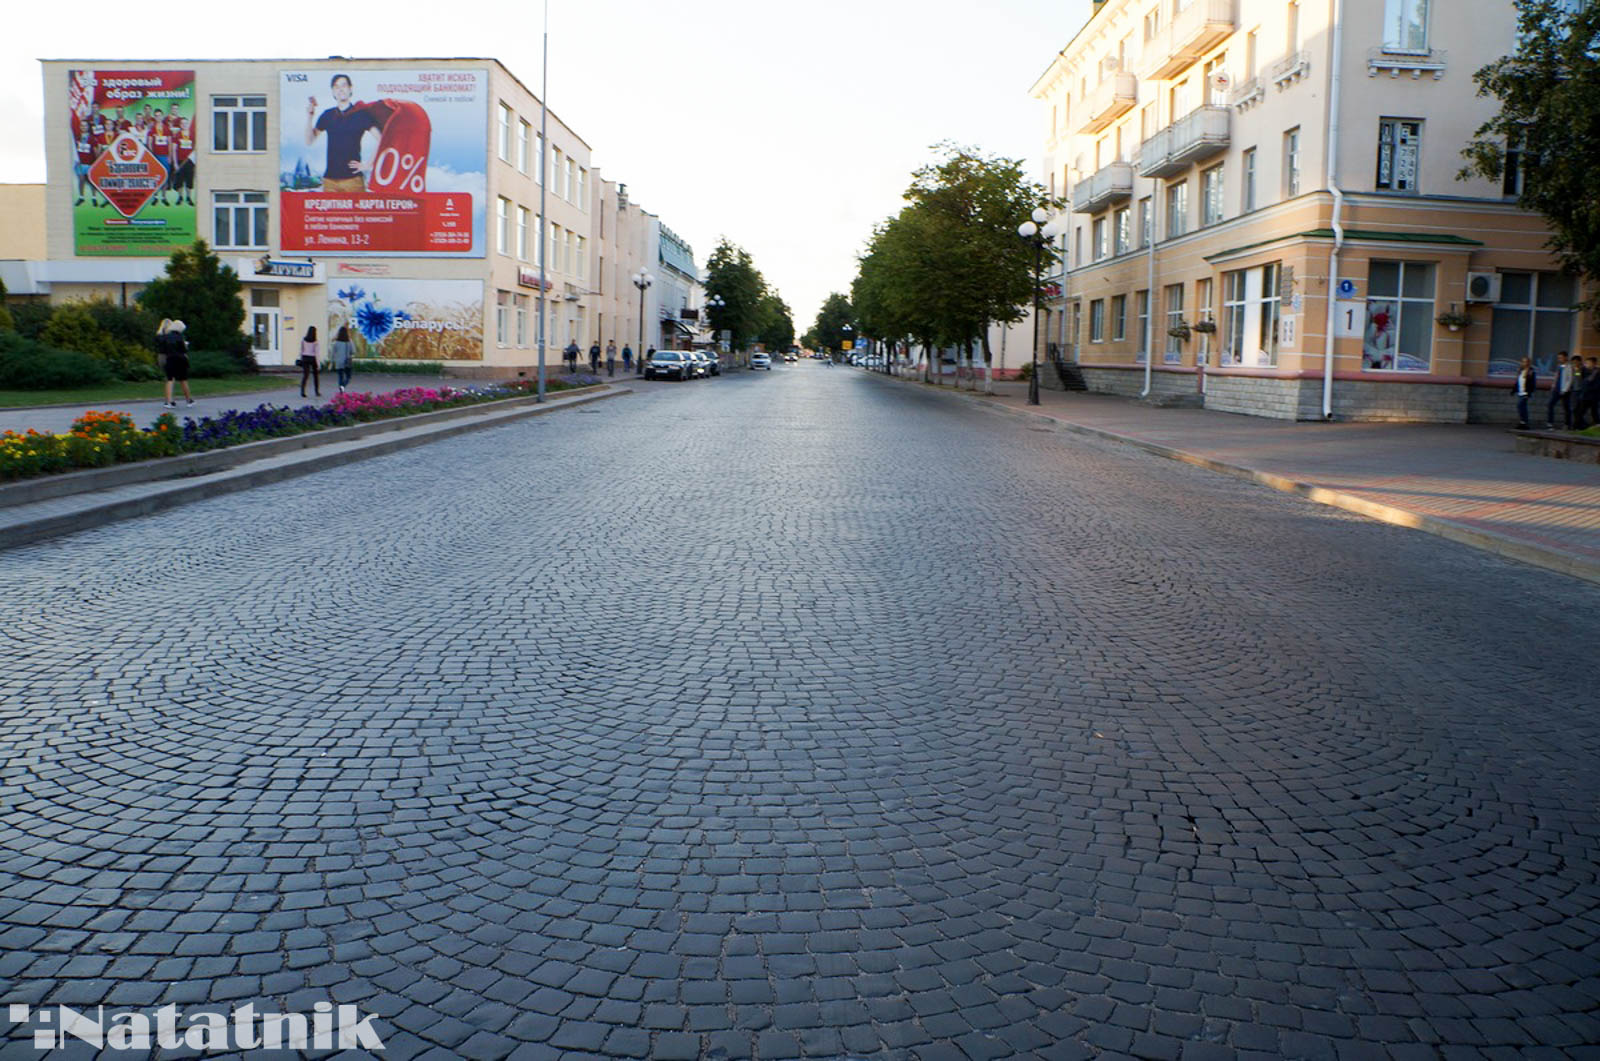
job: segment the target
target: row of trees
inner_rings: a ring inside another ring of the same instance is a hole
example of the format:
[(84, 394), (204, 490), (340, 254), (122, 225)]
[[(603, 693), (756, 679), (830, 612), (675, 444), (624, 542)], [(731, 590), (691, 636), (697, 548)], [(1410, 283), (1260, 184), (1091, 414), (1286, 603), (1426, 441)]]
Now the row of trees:
[(704, 285), (708, 302), (719, 299), (722, 305), (707, 305), (708, 322), (719, 334), (724, 331), (732, 332), (731, 349), (738, 350), (746, 348), (753, 342), (760, 343), (768, 350), (784, 351), (795, 343), (795, 333), (791, 309), (756, 268), (748, 251), (724, 238), (719, 242), (708, 260)]
[(1035, 208), (1060, 209), (1063, 204), (1049, 197), (1042, 186), (1025, 178), (1022, 160), (994, 157), (948, 143), (935, 146), (938, 160), (915, 171), (900, 212), (876, 226), (863, 256), (848, 299), (836, 294), (825, 303), (814, 330), (823, 347), (837, 350), (842, 324), (850, 323), (857, 337), (896, 347), (913, 341), (927, 350), (954, 345), (965, 350), (969, 359), (980, 349), (985, 365), (992, 360), (988, 340), (990, 324), (1022, 322), (1034, 298), (1034, 245), (1017, 234)]

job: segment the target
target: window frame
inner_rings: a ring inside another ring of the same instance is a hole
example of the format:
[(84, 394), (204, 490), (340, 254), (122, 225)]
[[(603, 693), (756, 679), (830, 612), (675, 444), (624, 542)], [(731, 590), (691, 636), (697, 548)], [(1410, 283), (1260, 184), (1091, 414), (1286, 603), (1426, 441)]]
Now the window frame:
[(503, 101), (499, 101), (499, 117), (497, 131), (497, 154), (499, 159), (508, 163), (512, 162), (511, 149), (511, 123), (514, 113), (510, 105)]
[(1119, 294), (1111, 297), (1110, 302), (1111, 334), (1111, 341), (1115, 342), (1126, 341), (1126, 295)]
[(512, 244), (511, 213), (512, 201), (504, 196), (498, 196), (497, 201), (496, 226), (497, 236), (497, 250), (500, 255), (511, 256), (513, 248)]
[(1166, 184), (1166, 202), (1167, 210), (1165, 238), (1170, 240), (1188, 234), (1187, 223), (1187, 195), (1188, 177)]
[[(1437, 300), (1440, 268), (1438, 262), (1376, 258), (1368, 260), (1366, 319), (1363, 334), (1362, 372), (1427, 374), (1432, 372), (1434, 317)], [(1375, 307), (1382, 302), (1395, 303), (1393, 365), (1374, 364), (1370, 333), (1375, 323)], [(1425, 325), (1420, 334), (1426, 336), (1428, 346), (1426, 358), (1418, 358), (1416, 352), (1401, 350), (1401, 338), (1404, 334), (1406, 322), (1413, 312), (1425, 315)], [(1372, 274), (1374, 265), (1397, 265), (1395, 295), (1376, 294)], [(1429, 295), (1426, 299), (1406, 294), (1408, 268), (1426, 270), (1430, 281)], [(1409, 366), (1404, 363), (1407, 358), (1422, 363)]]
[(1241, 152), (1241, 213), (1248, 213), (1256, 210), (1257, 172), (1257, 149), (1253, 146)]
[[(264, 251), (270, 249), (271, 229), (271, 196), (268, 192), (242, 189), (220, 189), (211, 191), (212, 213), (211, 245), (217, 250), (238, 251)], [(238, 221), (241, 216), (246, 217), (251, 242), (240, 242), (233, 238), (238, 229)], [(225, 211), (228, 216), (228, 239), (219, 239), (218, 216)]]
[(1288, 199), (1296, 197), (1300, 194), (1300, 126), (1296, 126), (1284, 132), (1284, 170), (1283, 179), (1284, 197)]
[[(1413, 118), (1379, 117), (1375, 180), (1375, 189), (1399, 195), (1420, 195), (1420, 167), (1422, 159), (1421, 139), (1424, 123), (1422, 119)], [(1403, 188), (1397, 186), (1401, 179), (1398, 175), (1402, 161), (1402, 150), (1410, 157), (1410, 185)], [(1401, 136), (1409, 131), (1410, 141), (1402, 141)], [(1386, 165), (1389, 175), (1385, 177)]]
[[(212, 121), (210, 152), (218, 154), (263, 154), (269, 151), (268, 107), (266, 95), (239, 94), (215, 95), (210, 97)], [(259, 133), (259, 146), (238, 147), (234, 142), (235, 133), (240, 128), (237, 118), (246, 118), (244, 128), (253, 146)], [(227, 116), (220, 128), (227, 133), (228, 146), (219, 146), (217, 136), (219, 131), (218, 118)], [(195, 123), (191, 123), (192, 132), (198, 133)], [(198, 148), (199, 140), (196, 135), (195, 142)]]
[(1223, 197), (1225, 193), (1224, 163), (1220, 162), (1201, 171), (1200, 178), (1201, 189), (1200, 198), (1201, 211), (1200, 227), (1205, 228), (1218, 224), (1225, 219), (1225, 205)]
[[(1429, 0), (1385, 0), (1382, 25), (1382, 52), (1392, 55), (1430, 55), (1430, 7)], [(1409, 38), (1408, 29), (1420, 36), (1420, 45)], [(1420, 8), (1420, 18), (1416, 17)]]

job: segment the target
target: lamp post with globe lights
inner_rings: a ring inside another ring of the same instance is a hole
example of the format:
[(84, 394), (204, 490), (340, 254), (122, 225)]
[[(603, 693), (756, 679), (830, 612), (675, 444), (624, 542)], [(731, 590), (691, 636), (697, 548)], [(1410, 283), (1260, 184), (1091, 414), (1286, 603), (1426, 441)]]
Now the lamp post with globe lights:
[(642, 269), (631, 276), (631, 281), (638, 289), (640, 294), (639, 311), (639, 348), (637, 354), (638, 375), (643, 376), (645, 372), (645, 292), (655, 281), (654, 275)]
[(720, 337), (720, 330), (712, 317), (720, 317), (721, 312), (727, 304), (720, 294), (714, 293), (706, 301), (708, 323), (712, 325), (713, 341), (720, 355), (722, 349)]
[(1034, 251), (1033, 284), (1033, 321), (1032, 366), (1029, 384), (1028, 405), (1040, 405), (1038, 370), (1039, 322), (1041, 312), (1040, 287), (1044, 248), (1052, 242), (1061, 229), (1058, 222), (1051, 220), (1048, 212), (1043, 207), (1036, 207), (1032, 212), (1030, 220), (1022, 223), (1017, 230), (1020, 237), (1032, 244)]

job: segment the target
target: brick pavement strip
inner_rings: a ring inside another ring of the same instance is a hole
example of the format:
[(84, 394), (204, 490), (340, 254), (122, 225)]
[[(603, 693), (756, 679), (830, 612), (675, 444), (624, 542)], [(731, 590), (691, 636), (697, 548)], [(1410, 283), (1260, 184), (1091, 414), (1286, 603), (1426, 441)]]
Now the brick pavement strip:
[[(0, 726), (0, 1002), (308, 1011), (319, 1002), (359, 1006), (397, 1057), (1075, 1057), (1426, 1056), (1581, 1048), (1600, 1039), (1600, 732), (1590, 680), (1558, 652), (1593, 635), (1599, 588), (1090, 438), (1050, 431), (809, 363), (784, 372), (642, 388), (634, 399), (516, 423), (8, 551), (0, 565)], [(18, 1027), (0, 1056), (36, 1056)]]

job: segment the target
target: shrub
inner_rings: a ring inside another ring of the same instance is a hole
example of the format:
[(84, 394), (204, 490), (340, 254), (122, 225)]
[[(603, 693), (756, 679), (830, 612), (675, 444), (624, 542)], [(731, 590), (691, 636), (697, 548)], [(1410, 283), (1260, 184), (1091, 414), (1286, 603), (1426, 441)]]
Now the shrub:
[(163, 276), (156, 278), (139, 293), (140, 305), (157, 318), (182, 319), (187, 327), (187, 338), (191, 345), (213, 350), (232, 351), (240, 336), (246, 313), (240, 298), (242, 283), (231, 268), (223, 264), (202, 239), (190, 247), (173, 252)]
[(1024, 381), (1028, 381), (1032, 379), (1034, 368), (1033, 362), (1029, 361), (1022, 364), (1018, 372), (1017, 378)]
[(44, 299), (30, 299), (8, 304), (17, 333), (29, 339), (38, 340), (52, 316), (52, 307)]
[(87, 354), (107, 362), (115, 361), (117, 352), (115, 340), (99, 327), (86, 305), (80, 302), (58, 305), (40, 336), (43, 342), (56, 349)]
[(120, 343), (135, 346), (146, 351), (153, 351), (155, 335), (160, 320), (141, 305), (120, 306), (104, 298), (94, 298), (82, 304), (96, 325), (104, 332)]
[(354, 372), (363, 373), (442, 375), (443, 365), (438, 362), (387, 361), (378, 360), (354, 360), (352, 364)]
[(107, 383), (114, 377), (107, 362), (80, 352), (58, 350), (40, 342), (23, 337), (19, 332), (0, 332), (0, 388), (27, 390), (65, 389)]
[(218, 378), (232, 375), (240, 371), (237, 360), (228, 353), (211, 350), (191, 350), (188, 354), (190, 374), (191, 378)]

